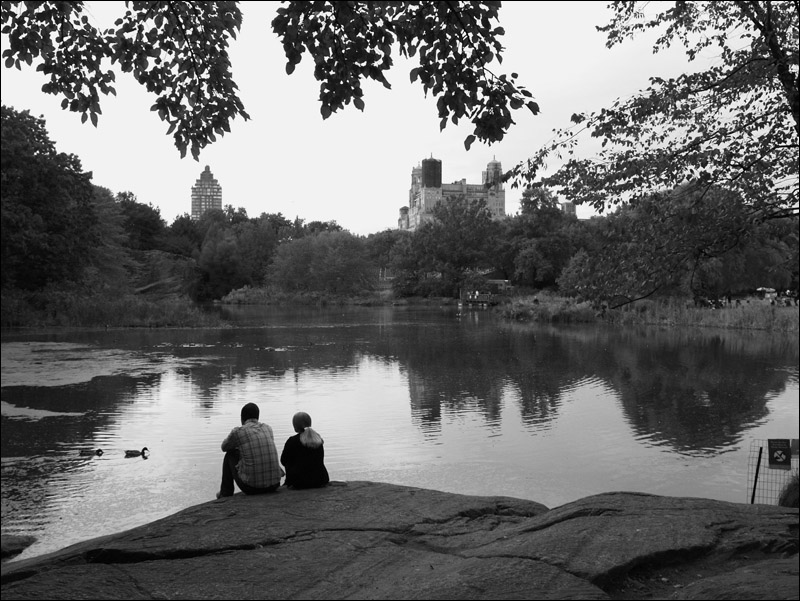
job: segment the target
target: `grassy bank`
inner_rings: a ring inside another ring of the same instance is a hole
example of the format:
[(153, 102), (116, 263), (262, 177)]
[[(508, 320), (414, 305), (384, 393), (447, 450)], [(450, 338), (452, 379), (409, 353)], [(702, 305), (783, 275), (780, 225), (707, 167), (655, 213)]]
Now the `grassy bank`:
[(370, 291), (357, 296), (347, 295), (337, 295), (321, 292), (286, 292), (268, 287), (258, 287), (252, 288), (246, 286), (240, 289), (234, 290), (222, 298), (219, 302), (223, 304), (298, 306), (328, 306), (355, 305), (368, 306), (385, 304), (391, 301), (391, 291)]
[[(604, 323), (616, 325), (642, 325), (704, 327), (759, 330), (794, 333), (800, 332), (800, 308), (772, 305), (765, 301), (753, 298), (740, 304), (719, 309), (695, 307), (691, 301), (672, 299), (638, 302), (619, 309), (599, 311), (588, 303), (544, 292), (533, 296), (518, 297), (496, 309), (505, 319), (546, 323)], [(137, 295), (104, 295), (86, 296), (64, 291), (36, 295), (2, 294), (2, 328), (75, 327), (218, 327), (227, 325), (220, 317), (200, 309), (189, 299), (174, 296), (152, 297)], [(456, 304), (456, 299), (394, 299), (389, 291), (371, 292), (356, 297), (314, 293), (285, 293), (263, 288), (244, 288), (232, 292), (220, 302), (227, 304), (298, 306), (324, 306), (427, 305)]]
[(50, 292), (46, 294), (29, 295), (19, 294), (2, 296), (2, 328), (74, 327), (209, 327), (220, 326), (224, 323), (216, 316), (202, 311), (189, 299), (174, 297), (155, 298), (133, 295), (101, 295), (87, 296), (63, 292)]
[(521, 321), (556, 323), (606, 323), (618, 325), (643, 325), (703, 327), (711, 327), (731, 329), (748, 329), (785, 332), (800, 332), (800, 307), (772, 305), (766, 301), (755, 298), (747, 299), (739, 304), (716, 309), (695, 307), (691, 300), (677, 299), (645, 300), (613, 310), (597, 310), (588, 303), (581, 303), (571, 299), (546, 293), (533, 296), (516, 298), (509, 304), (498, 309), (505, 318)]

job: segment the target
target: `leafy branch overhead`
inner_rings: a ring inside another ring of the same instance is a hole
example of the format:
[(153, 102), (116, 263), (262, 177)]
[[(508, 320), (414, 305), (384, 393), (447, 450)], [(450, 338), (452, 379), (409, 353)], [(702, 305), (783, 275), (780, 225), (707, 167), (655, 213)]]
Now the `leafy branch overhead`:
[(287, 61), (286, 70), (290, 75), (307, 51), (314, 61), (314, 74), (320, 85), (321, 113), (324, 119), (351, 102), (362, 111), (364, 107), (362, 79), (371, 79), (391, 88), (385, 74), (393, 66), (392, 51), (396, 44), (402, 57), (418, 57), (419, 66), (411, 69), (410, 82), (420, 81), (425, 92), (436, 96), (440, 128), (444, 129), (449, 121), (455, 124), (466, 117), (474, 124), (474, 132), (464, 140), (467, 150), (476, 139), (490, 143), (500, 141), (513, 123), (512, 111), (526, 106), (535, 115), (540, 111), (530, 92), (517, 83), (517, 73), (496, 75), (488, 67), (495, 59), (501, 63), (503, 47), (498, 39), (504, 34), (503, 29), (492, 24), (498, 17), (501, 2), (286, 2), (272, 22), (273, 29), (282, 41)]
[[(571, 126), (555, 131), (553, 141), (507, 173), (514, 185), (533, 182), (553, 158), (564, 164), (536, 184), (557, 188), (575, 203), (586, 203), (601, 211), (619, 203), (639, 200), (690, 181), (709, 189), (717, 185), (737, 193), (747, 201), (754, 219), (798, 216), (798, 135), (800, 131), (800, 97), (798, 93), (798, 11), (796, 2), (684, 2), (664, 3), (666, 10), (641, 2), (614, 2), (611, 22), (598, 30), (607, 34), (609, 48), (650, 29), (660, 32), (653, 52), (681, 43), (690, 61), (711, 55), (715, 63), (671, 79), (653, 77), (647, 89), (630, 98), (617, 100), (613, 105), (593, 113), (573, 115)], [(600, 152), (586, 159), (580, 153), (586, 134), (602, 142)]]
[(232, 77), (227, 47), (241, 27), (242, 16), (236, 2), (128, 2), (125, 14), (115, 21), (115, 27), (100, 32), (90, 21), (81, 2), (4, 2), (2, 6), (2, 33), (8, 37), (8, 48), (2, 53), (6, 67), (37, 63), (37, 70), (50, 77), (41, 91), (63, 97), (62, 108), (81, 113), (83, 122), (89, 119), (95, 126), (101, 113), (100, 95), (116, 94), (114, 66), (131, 75), (157, 98), (152, 108), (166, 122), (182, 157), (189, 150), (196, 159), (201, 149), (230, 130), (230, 121), (237, 116), (249, 118), (237, 93), (237, 86)]
[[(6, 68), (33, 65), (48, 78), (41, 91), (61, 97), (63, 109), (79, 113), (83, 122), (99, 123), (102, 95), (115, 94), (116, 72), (129, 73), (156, 97), (152, 108), (166, 124), (182, 157), (189, 151), (196, 160), (201, 150), (227, 132), (236, 116), (249, 119), (234, 82), (227, 48), (241, 29), (243, 16), (238, 2), (126, 2), (126, 12), (108, 29), (101, 31), (93, 25), (82, 2), (1, 2), (2, 32), (9, 42), (2, 55)], [(361, 79), (372, 79), (391, 87), (384, 74), (392, 67), (392, 49), (396, 44), (402, 56), (419, 57), (419, 65), (410, 76), (436, 97), (441, 126), (469, 117), (475, 130), (465, 141), (467, 149), (476, 138), (489, 143), (499, 141), (514, 122), (510, 112), (525, 106), (535, 114), (540, 110), (528, 91), (516, 83), (517, 74), (495, 75), (488, 66), (501, 58), (503, 29), (492, 24), (497, 18), (501, 2), (285, 2), (271, 25), (283, 44), (289, 74), (307, 50), (315, 62), (315, 76), (320, 82), (321, 113), (324, 119), (351, 102), (362, 111), (364, 107)]]

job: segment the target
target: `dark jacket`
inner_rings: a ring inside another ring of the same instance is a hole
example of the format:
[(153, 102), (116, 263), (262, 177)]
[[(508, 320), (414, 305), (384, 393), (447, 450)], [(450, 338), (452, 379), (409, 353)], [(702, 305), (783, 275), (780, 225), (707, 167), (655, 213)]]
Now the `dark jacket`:
[(314, 448), (304, 446), (299, 439), (299, 433), (286, 441), (280, 460), (286, 471), (285, 485), (297, 488), (308, 488), (324, 486), (329, 482), (329, 475), (324, 464), (324, 444)]

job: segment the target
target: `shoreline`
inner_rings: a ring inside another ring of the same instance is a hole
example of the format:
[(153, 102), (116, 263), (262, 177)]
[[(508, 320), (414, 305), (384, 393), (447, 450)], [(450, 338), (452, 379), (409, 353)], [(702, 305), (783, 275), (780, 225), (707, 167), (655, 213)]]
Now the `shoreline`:
[[(770, 305), (768, 301), (753, 298), (740, 305), (719, 308), (695, 307), (689, 300), (675, 298), (658, 301), (641, 301), (637, 304), (611, 310), (546, 292), (512, 297), (503, 303), (484, 308), (462, 307), (463, 311), (491, 311), (507, 322), (623, 326), (694, 327), (788, 333), (800, 333), (800, 306)], [(143, 329), (236, 328), (234, 324), (190, 301), (171, 298), (163, 300), (141, 299), (136, 311), (127, 306), (126, 311), (114, 311), (108, 306), (102, 311), (92, 311), (87, 305), (76, 319), (68, 315), (51, 315), (46, 318), (28, 316), (28, 324), (9, 325), (8, 315), (2, 322), (2, 333), (11, 332), (81, 329)], [(324, 309), (350, 307), (355, 309), (381, 307), (412, 308), (461, 307), (458, 299), (446, 297), (414, 297), (397, 299), (378, 294), (366, 297), (333, 297), (319, 295), (271, 298), (251, 294), (207, 304), (216, 309), (243, 307), (304, 308)], [(93, 315), (102, 315), (106, 319), (96, 319)]]
[(594, 495), (551, 509), (533, 501), (500, 496), (470, 496), (375, 482), (333, 482), (323, 489), (281, 490), (273, 495), (241, 495), (205, 502), (140, 527), (86, 541), (46, 555), (2, 564), (2, 599), (73, 598), (211, 599), (216, 598), (361, 598), (384, 599), (439, 598), (626, 599), (798, 598), (798, 510), (768, 505), (750, 505), (702, 499), (619, 492)]

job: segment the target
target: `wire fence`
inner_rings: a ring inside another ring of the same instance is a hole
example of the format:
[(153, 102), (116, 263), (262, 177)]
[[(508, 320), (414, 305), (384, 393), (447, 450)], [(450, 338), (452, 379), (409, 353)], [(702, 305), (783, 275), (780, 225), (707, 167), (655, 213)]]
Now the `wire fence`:
[(777, 505), (782, 491), (793, 475), (797, 475), (800, 464), (800, 457), (797, 453), (796, 441), (792, 440), (790, 455), (783, 465), (788, 467), (777, 469), (770, 465), (769, 455), (770, 451), (770, 441), (763, 439), (752, 439), (748, 457), (747, 482), (748, 487), (747, 502), (753, 504), (766, 504)]

